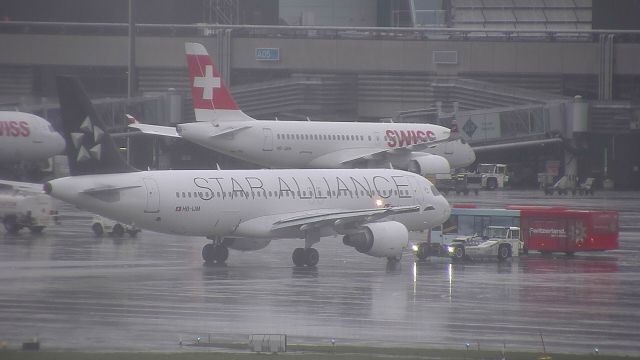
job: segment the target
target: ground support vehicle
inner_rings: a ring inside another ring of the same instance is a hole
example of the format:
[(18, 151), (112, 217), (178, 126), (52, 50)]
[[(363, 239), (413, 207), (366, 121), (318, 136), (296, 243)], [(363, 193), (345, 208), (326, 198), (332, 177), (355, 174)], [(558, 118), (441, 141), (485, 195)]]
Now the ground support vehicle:
[(0, 218), (2, 219), (6, 232), (10, 234), (16, 234), (23, 228), (27, 228), (33, 233), (41, 233), (45, 227), (50, 225), (51, 221), (56, 221), (57, 211), (54, 209), (51, 197), (45, 194), (24, 192), (22, 191), (4, 191), (0, 193)]
[(536, 250), (542, 253), (563, 252), (570, 256), (577, 252), (610, 250), (618, 248), (618, 213), (614, 211), (598, 211), (555, 209), (531, 209), (521, 209), (520, 221), (523, 238), (523, 246), (526, 251)]
[(594, 195), (594, 191), (593, 187), (594, 187), (595, 178), (590, 177), (585, 179), (585, 181), (580, 184), (577, 188), (577, 190), (578, 194), (583, 195), (588, 195), (586, 194)]
[(455, 261), (461, 261), (465, 259), (495, 258), (499, 261), (503, 261), (513, 256), (519, 256), (521, 248), (520, 231), (519, 227), (488, 226), (481, 237), (476, 235), (456, 239), (447, 247), (448, 255)]
[(508, 183), (509, 179), (508, 172), (506, 164), (479, 164), (476, 170), (476, 174), (480, 174), (481, 178), (481, 188), (486, 189), (494, 190), (498, 188), (503, 188)]
[(564, 175), (557, 181), (552, 185), (544, 187), (544, 193), (547, 195), (553, 195), (555, 191), (559, 195), (565, 195), (570, 192), (575, 195), (577, 190), (575, 185), (575, 181), (572, 181), (571, 177)]
[(467, 195), (471, 192), (474, 192), (477, 196), (482, 186), (481, 182), (482, 180), (482, 175), (474, 173), (460, 172), (462, 173), (456, 173), (452, 175), (447, 174), (443, 176), (436, 177), (436, 185), (437, 189), (446, 195), (454, 191), (458, 195), (462, 194)]
[(414, 240), (415, 244), (413, 248), (418, 259), (425, 259), (430, 256), (448, 256), (448, 246), (452, 244), (459, 238), (465, 239), (479, 233), (492, 226), (511, 227), (517, 227), (521, 228), (522, 252), (526, 253), (531, 250), (543, 253), (562, 252), (571, 255), (577, 252), (614, 250), (618, 248), (618, 215), (617, 211), (599, 210), (576, 210), (563, 207), (533, 206), (509, 206), (503, 209), (478, 208), (473, 204), (453, 204), (450, 218), (441, 226), (431, 230), (424, 241)]
[(450, 174), (437, 174), (434, 180), (434, 184), (438, 190), (446, 196), (452, 191), (455, 191), (455, 177)]
[(110, 219), (97, 215), (93, 218), (91, 227), (93, 231), (96, 236), (101, 236), (106, 233), (116, 237), (122, 237), (126, 233), (131, 237), (135, 237), (142, 230), (134, 225), (129, 225), (120, 223)]
[(465, 196), (470, 192), (474, 192), (475, 195), (478, 195), (479, 191), (482, 187), (482, 181), (483, 177), (481, 174), (473, 173), (461, 173), (457, 174), (456, 185), (456, 193), (462, 192)]

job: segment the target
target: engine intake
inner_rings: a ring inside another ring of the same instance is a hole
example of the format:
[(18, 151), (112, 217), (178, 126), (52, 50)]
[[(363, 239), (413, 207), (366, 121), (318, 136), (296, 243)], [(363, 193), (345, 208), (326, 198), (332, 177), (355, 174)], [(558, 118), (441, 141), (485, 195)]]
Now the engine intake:
[(408, 230), (402, 223), (392, 221), (366, 224), (360, 230), (346, 234), (343, 238), (343, 243), (348, 246), (354, 247), (358, 252), (377, 257), (397, 257), (401, 256), (403, 249), (408, 245)]

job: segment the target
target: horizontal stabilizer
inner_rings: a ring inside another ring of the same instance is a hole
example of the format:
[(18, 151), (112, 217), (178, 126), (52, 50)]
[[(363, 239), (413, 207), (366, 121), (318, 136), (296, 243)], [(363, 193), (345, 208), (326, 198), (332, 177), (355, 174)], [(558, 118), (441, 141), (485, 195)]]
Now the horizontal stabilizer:
[(247, 125), (246, 126), (236, 127), (228, 127), (223, 129), (219, 132), (214, 133), (210, 135), (211, 138), (224, 135), (228, 135), (234, 133), (239, 132), (239, 131), (251, 128), (253, 126)]
[(131, 128), (135, 128), (141, 131), (142, 133), (162, 136), (173, 137), (181, 137), (176, 131), (175, 127), (169, 127), (165, 126), (153, 125), (138, 123), (133, 123), (128, 125)]

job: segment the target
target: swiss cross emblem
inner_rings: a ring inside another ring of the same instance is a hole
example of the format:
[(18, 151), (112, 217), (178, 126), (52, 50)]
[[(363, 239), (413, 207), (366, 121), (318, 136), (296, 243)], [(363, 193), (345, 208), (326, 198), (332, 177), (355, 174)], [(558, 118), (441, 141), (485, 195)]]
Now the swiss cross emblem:
[(208, 100), (213, 100), (213, 89), (221, 87), (221, 82), (220, 77), (213, 77), (213, 65), (205, 65), (205, 73), (203, 77), (194, 77), (194, 82), (193, 87), (203, 88), (203, 99)]

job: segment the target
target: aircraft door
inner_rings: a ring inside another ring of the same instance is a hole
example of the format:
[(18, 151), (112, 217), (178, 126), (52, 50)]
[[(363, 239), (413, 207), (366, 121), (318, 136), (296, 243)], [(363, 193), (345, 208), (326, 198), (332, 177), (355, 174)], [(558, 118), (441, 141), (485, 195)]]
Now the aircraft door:
[(272, 129), (270, 128), (263, 128), (264, 140), (263, 147), (263, 151), (272, 151), (273, 149), (273, 136)]
[(414, 205), (415, 204), (421, 204), (424, 202), (425, 196), (425, 191), (422, 186), (422, 182), (421, 181), (417, 181), (413, 176), (408, 176), (409, 183), (411, 188), (410, 193), (412, 196)]
[(159, 189), (157, 183), (154, 179), (150, 178), (142, 178), (146, 189), (146, 202), (145, 213), (159, 213)]

